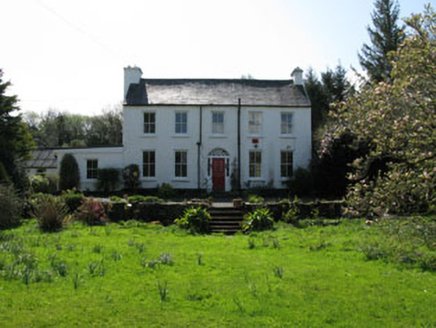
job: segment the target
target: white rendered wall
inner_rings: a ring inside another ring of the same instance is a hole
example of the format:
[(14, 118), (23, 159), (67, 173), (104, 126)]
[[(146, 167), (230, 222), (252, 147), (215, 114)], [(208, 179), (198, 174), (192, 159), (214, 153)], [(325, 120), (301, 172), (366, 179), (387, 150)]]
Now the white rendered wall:
[[(155, 188), (164, 182), (169, 183), (176, 188), (198, 188), (197, 165), (198, 148), (200, 125), (200, 106), (124, 106), (123, 121), (124, 166), (134, 163), (140, 165), (142, 174), (142, 151), (147, 150), (154, 150), (156, 154), (156, 178), (145, 178), (141, 176), (142, 188)], [(241, 181), (242, 187), (272, 183), (275, 188), (284, 188), (283, 180), (280, 176), (280, 150), (292, 150), (294, 158), (294, 171), (299, 167), (307, 168), (311, 158), (311, 112), (309, 108), (259, 107), (241, 107)], [(211, 178), (208, 174), (208, 155), (213, 149), (220, 148), (228, 152), (231, 165), (237, 158), (237, 106), (202, 106), (202, 142), (200, 152), (200, 188), (211, 190), (212, 186)], [(262, 152), (262, 178), (249, 179), (248, 164), (249, 152), (252, 148)], [(188, 177), (184, 179), (176, 178), (174, 170), (175, 150), (186, 150), (188, 154)], [(248, 130), (248, 115), (250, 111), (262, 112), (262, 132), (257, 135), (249, 135)], [(175, 135), (175, 112), (188, 112), (188, 133), (183, 136)], [(147, 135), (143, 133), (143, 114), (148, 111), (154, 112), (156, 116), (156, 135)], [(293, 112), (293, 129), (290, 135), (280, 135), (281, 112)], [(224, 113), (224, 132), (221, 136), (212, 134), (212, 113), (216, 111)], [(227, 191), (231, 189), (230, 176), (232, 169), (230, 164), (230, 173), (225, 182)], [(253, 138), (257, 138), (259, 142), (256, 147), (253, 143)]]
[[(73, 155), (78, 163), (80, 174), (80, 189), (93, 191), (96, 190), (96, 185), (97, 179), (86, 179), (87, 171), (87, 160), (98, 160), (98, 168), (123, 168), (123, 147), (103, 147), (101, 148), (87, 148), (65, 149), (57, 149), (55, 152), (58, 159), (58, 171), (60, 168), (60, 164), (64, 155), (68, 153)], [(122, 180), (120, 175), (120, 183), (119, 188), (122, 188)]]

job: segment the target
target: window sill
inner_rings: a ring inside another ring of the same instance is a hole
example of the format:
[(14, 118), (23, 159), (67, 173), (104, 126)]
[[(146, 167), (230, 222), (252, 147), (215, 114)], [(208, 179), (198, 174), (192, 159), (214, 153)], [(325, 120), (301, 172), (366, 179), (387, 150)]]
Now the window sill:
[(187, 134), (175, 134), (174, 133), (173, 138), (188, 138), (191, 137)]
[(247, 138), (261, 138), (264, 136), (261, 134), (249, 134), (248, 133)]
[(221, 134), (212, 134), (208, 137), (212, 138), (219, 139), (227, 138), (227, 135)]
[(263, 182), (267, 181), (263, 178), (259, 177), (251, 177), (247, 180), (250, 181)]
[(186, 177), (179, 177), (181, 178), (176, 177), (171, 180), (174, 182), (190, 182), (190, 179)]
[(292, 134), (281, 134), (280, 133), (279, 138), (284, 139), (296, 139), (296, 136)]
[(157, 178), (155, 177), (143, 177), (139, 179), (140, 181), (149, 182), (157, 181)]

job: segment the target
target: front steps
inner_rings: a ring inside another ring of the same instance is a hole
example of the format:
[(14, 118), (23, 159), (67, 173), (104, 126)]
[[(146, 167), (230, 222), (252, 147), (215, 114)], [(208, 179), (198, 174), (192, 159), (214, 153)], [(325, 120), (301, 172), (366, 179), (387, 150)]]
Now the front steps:
[(241, 228), (244, 213), (240, 210), (233, 207), (212, 207), (208, 210), (211, 216), (211, 220), (210, 224), (212, 233), (216, 233), (233, 234), (237, 232), (242, 230), (242, 226)]

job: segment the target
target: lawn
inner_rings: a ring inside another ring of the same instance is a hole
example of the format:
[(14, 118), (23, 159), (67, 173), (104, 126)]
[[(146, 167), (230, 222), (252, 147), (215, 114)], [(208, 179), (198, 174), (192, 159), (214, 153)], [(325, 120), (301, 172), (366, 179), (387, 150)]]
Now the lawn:
[(222, 235), (196, 236), (187, 234), (174, 226), (167, 227), (131, 222), (89, 228), (76, 223), (57, 233), (41, 233), (35, 221), (29, 221), (21, 227), (0, 233), (0, 327), (105, 327), (326, 327), (428, 327), (436, 325), (436, 274), (407, 264), (383, 260), (370, 260), (361, 249), (385, 240), (383, 230), (376, 225), (368, 226), (362, 220), (346, 221), (337, 226), (297, 228), (281, 224), (274, 231), (245, 235), (226, 236)]

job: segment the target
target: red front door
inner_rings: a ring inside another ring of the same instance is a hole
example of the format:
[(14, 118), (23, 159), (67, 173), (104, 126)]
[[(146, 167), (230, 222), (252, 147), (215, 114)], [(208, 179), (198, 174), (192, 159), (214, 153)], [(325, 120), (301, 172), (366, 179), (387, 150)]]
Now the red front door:
[(225, 159), (223, 158), (213, 158), (212, 161), (212, 174), (213, 190), (225, 190)]

